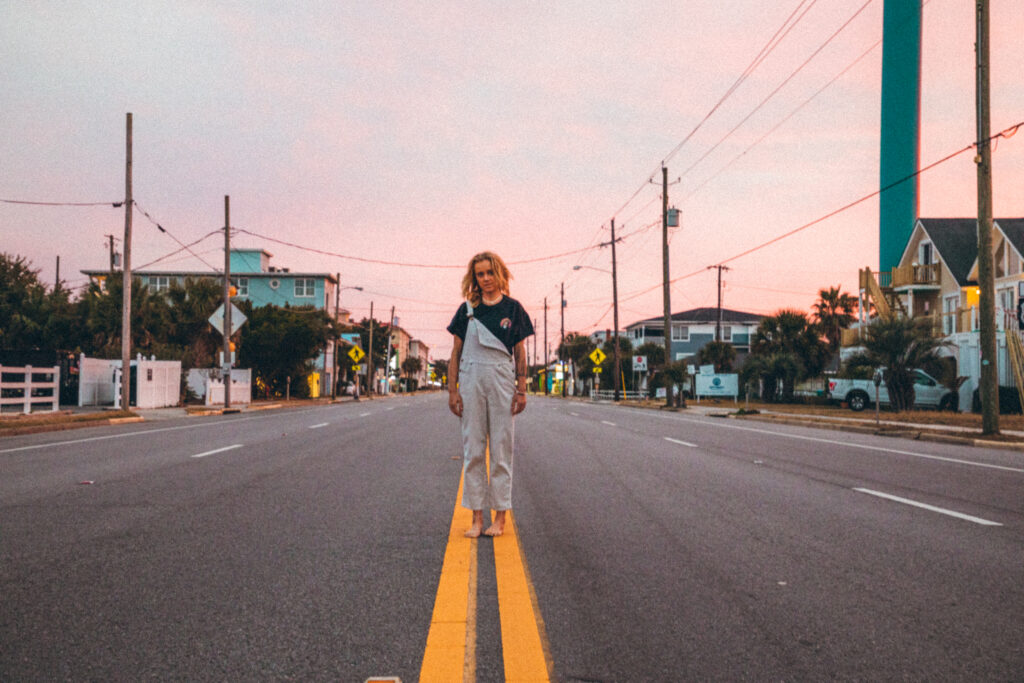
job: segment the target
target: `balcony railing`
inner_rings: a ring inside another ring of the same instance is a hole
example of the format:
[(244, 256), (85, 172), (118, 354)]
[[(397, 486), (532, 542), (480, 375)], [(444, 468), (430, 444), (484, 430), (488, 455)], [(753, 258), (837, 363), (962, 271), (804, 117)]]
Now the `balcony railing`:
[(910, 265), (897, 267), (892, 270), (891, 283), (891, 287), (901, 287), (917, 285), (940, 285), (941, 281), (941, 270), (938, 264), (930, 264), (926, 265)]

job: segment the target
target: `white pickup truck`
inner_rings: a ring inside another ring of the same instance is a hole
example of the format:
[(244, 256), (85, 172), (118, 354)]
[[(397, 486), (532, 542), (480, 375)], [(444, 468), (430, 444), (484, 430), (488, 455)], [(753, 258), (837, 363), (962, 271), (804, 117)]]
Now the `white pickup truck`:
[[(914, 369), (915, 407), (932, 407), (941, 410), (952, 410), (957, 406), (958, 398), (957, 394), (920, 369)], [(828, 382), (829, 395), (832, 399), (845, 402), (854, 411), (862, 411), (874, 402), (875, 394), (875, 386), (873, 380), (845, 379), (832, 378)], [(885, 405), (889, 403), (889, 397), (884, 380), (878, 388), (880, 404)]]

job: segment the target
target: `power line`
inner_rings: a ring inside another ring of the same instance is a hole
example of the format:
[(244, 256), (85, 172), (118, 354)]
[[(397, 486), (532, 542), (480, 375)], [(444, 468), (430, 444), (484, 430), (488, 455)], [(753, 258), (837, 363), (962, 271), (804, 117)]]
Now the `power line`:
[[(200, 256), (190, 249), (191, 245), (186, 245), (154, 219), (134, 200), (131, 205), (138, 211), (161, 232), (167, 235), (182, 247), (182, 249), (187, 251), (210, 268), (216, 273), (222, 273), (223, 269), (219, 269), (212, 265)], [(209, 234), (200, 239), (206, 239)]]
[(746, 116), (694, 162), (682, 172), (681, 176), (685, 176), (720, 146), (726, 140), (730, 137), (779, 92), (794, 78), (827, 46), (837, 37), (870, 5), (873, 0), (868, 0), (858, 9), (809, 56), (751, 110)]
[(60, 207), (58, 206), (79, 207), (102, 206), (109, 206), (113, 208), (119, 208), (124, 205), (124, 201), (116, 202), (49, 202), (7, 199), (0, 199), (0, 202), (4, 203), (22, 205), (47, 206)]

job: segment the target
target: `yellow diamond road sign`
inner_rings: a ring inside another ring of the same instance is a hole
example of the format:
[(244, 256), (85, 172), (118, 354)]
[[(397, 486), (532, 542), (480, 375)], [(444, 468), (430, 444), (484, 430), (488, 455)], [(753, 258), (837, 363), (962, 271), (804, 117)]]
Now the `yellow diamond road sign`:
[(353, 362), (357, 363), (365, 356), (365, 352), (358, 346), (354, 345), (347, 354), (352, 360)]
[(600, 365), (606, 359), (606, 355), (600, 348), (596, 348), (588, 357), (593, 361), (595, 365)]

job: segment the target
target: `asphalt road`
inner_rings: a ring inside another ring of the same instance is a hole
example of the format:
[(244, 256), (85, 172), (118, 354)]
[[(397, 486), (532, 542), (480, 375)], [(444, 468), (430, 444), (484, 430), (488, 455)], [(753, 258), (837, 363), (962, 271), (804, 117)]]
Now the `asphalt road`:
[[(534, 398), (516, 425), (515, 523), (555, 678), (566, 681), (809, 680), (1019, 680), (1024, 672), (1024, 501), (1024, 458), (1021, 454), (744, 421)], [(418, 680), (452, 519), (460, 473), (458, 427), (442, 396), (438, 394), (242, 415), (183, 419), (0, 439), (0, 680), (364, 680), (376, 674)], [(474, 670), (477, 681), (503, 681), (503, 653), (514, 634), (502, 634), (495, 580), (497, 541), (477, 541)]]

